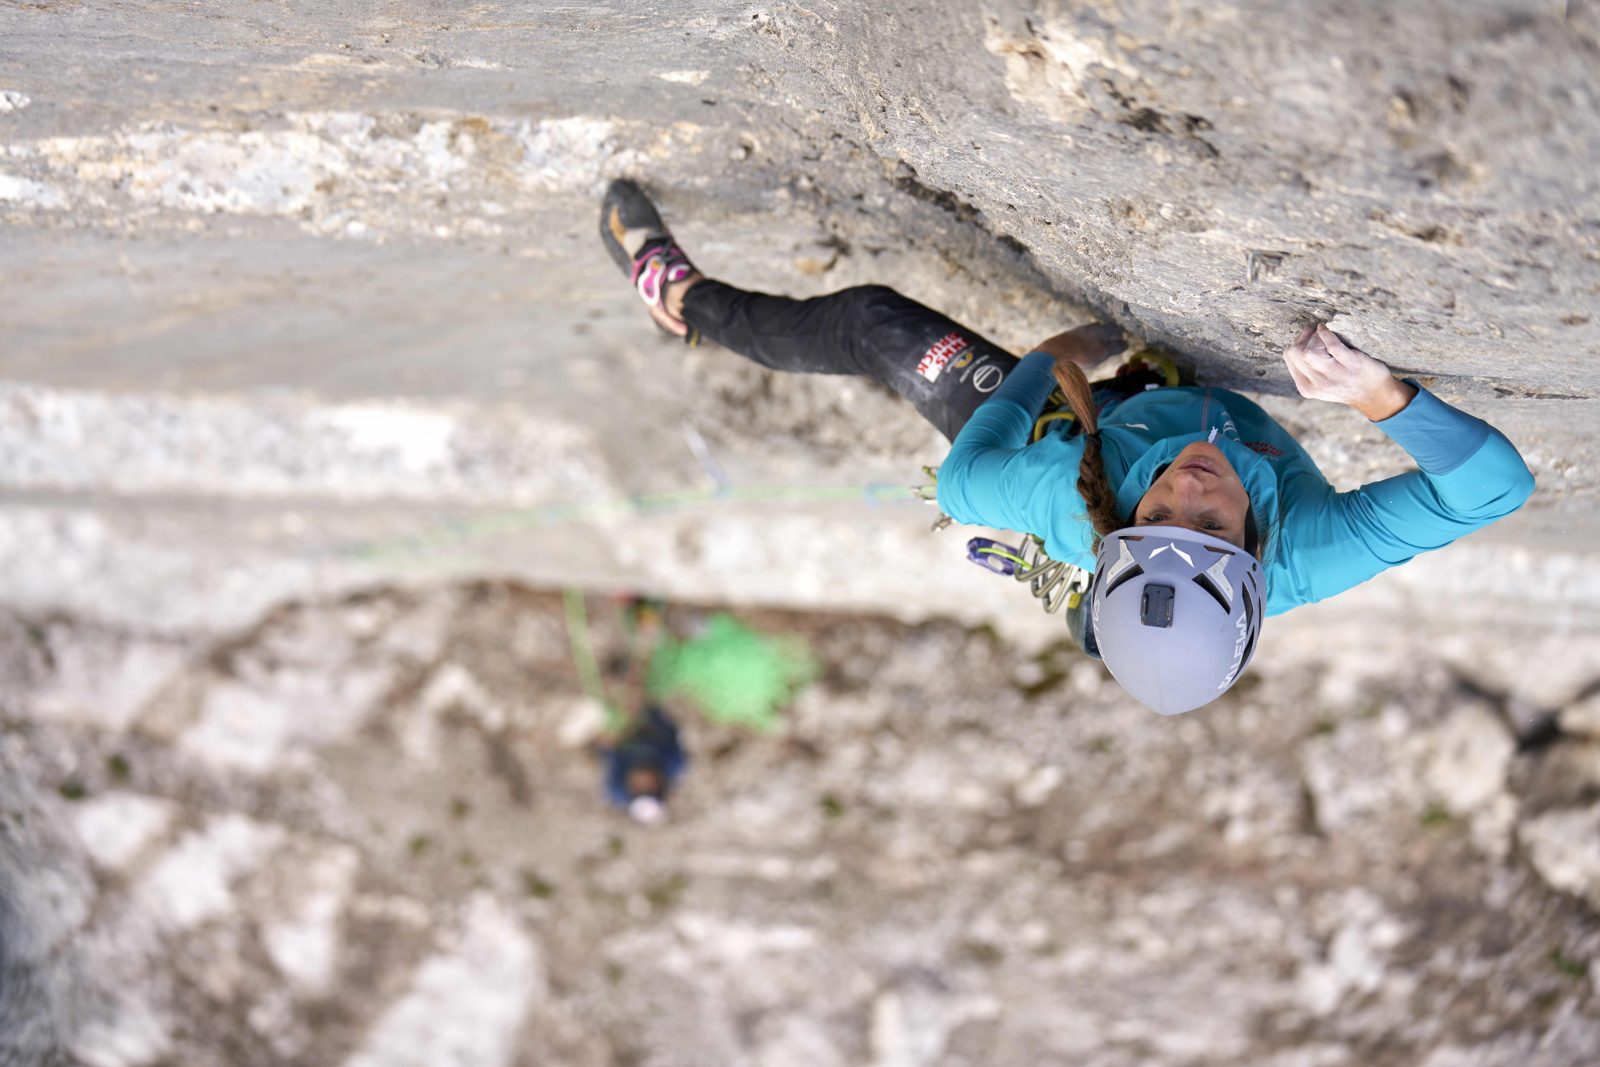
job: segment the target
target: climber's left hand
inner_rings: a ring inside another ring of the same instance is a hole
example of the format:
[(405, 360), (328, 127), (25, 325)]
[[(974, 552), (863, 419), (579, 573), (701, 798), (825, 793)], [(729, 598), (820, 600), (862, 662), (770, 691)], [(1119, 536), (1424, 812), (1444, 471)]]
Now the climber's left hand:
[(1107, 323), (1091, 323), (1059, 333), (1035, 346), (1032, 350), (1048, 353), (1058, 360), (1069, 360), (1087, 371), (1100, 363), (1126, 350), (1127, 340), (1120, 327)]

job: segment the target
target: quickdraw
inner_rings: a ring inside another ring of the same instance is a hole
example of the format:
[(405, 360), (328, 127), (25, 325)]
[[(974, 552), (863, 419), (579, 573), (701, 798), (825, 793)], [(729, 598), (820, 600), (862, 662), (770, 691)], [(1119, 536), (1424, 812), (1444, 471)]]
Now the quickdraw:
[[(1071, 610), (1079, 607), (1083, 597), (1092, 589), (1093, 573), (1081, 567), (1052, 559), (1046, 554), (1041, 539), (1025, 534), (1021, 547), (1014, 547), (987, 537), (972, 537), (967, 543), (967, 559), (991, 572), (1026, 583), (1032, 596), (1039, 600), (1047, 614), (1054, 614), (1064, 606)], [(937, 506), (937, 468), (923, 467), (924, 473), (934, 480), (932, 485), (914, 486), (910, 489), (918, 499)], [(931, 528), (936, 531), (951, 525), (954, 520), (941, 512)]]
[(1070, 610), (1078, 608), (1092, 587), (1093, 573), (1078, 566), (1051, 559), (1045, 552), (1041, 540), (1028, 534), (1019, 549), (982, 537), (974, 537), (967, 542), (967, 559), (992, 572), (1008, 576), (1027, 584), (1031, 595), (1040, 601), (1046, 614), (1054, 614), (1064, 606)]

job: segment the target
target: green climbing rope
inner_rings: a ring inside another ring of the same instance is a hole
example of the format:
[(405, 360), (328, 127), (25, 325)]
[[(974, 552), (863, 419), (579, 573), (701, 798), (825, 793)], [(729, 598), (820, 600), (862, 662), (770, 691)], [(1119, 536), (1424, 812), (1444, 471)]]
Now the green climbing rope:
[(580, 590), (568, 588), (563, 591), (566, 625), (571, 652), (584, 692), (601, 706), (605, 714), (607, 731), (615, 732), (623, 726), (627, 717), (606, 695), (597, 661), (594, 656), (584, 596)]

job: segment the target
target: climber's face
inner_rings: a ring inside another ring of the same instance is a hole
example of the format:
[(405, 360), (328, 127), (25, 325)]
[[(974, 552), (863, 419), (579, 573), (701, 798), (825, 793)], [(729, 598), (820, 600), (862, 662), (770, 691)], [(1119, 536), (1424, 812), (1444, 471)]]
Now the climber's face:
[(1239, 477), (1220, 449), (1211, 443), (1197, 442), (1183, 449), (1171, 462), (1142, 498), (1135, 511), (1134, 525), (1156, 524), (1185, 527), (1215, 536), (1243, 548), (1249, 498)]

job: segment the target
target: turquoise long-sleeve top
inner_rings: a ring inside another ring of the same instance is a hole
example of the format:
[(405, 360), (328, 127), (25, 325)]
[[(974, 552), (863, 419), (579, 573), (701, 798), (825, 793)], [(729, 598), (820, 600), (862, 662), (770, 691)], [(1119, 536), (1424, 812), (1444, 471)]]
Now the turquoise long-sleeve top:
[[(1342, 592), (1425, 551), (1439, 548), (1518, 509), (1533, 492), (1534, 479), (1516, 448), (1494, 427), (1445, 403), (1409, 379), (1417, 393), (1402, 411), (1375, 424), (1415, 459), (1418, 468), (1347, 492), (1335, 491), (1300, 444), (1254, 402), (1229, 390), (1192, 387), (1159, 388), (1112, 401), (1100, 416), (1103, 461), (1121, 513), (1131, 517), (1158, 469), (1186, 446), (1217, 431), (1216, 443), (1242, 478), (1263, 535), (1268, 614), (1277, 614)], [(956, 521), (1034, 534), (1052, 558), (1093, 570), (1093, 530), (1076, 487), (1083, 442), (1066, 421), (1052, 422), (1039, 441), (1028, 443), (1032, 428), (1053, 386), (1051, 355), (1030, 353), (960, 431), (938, 473), (938, 500), (942, 510)]]

